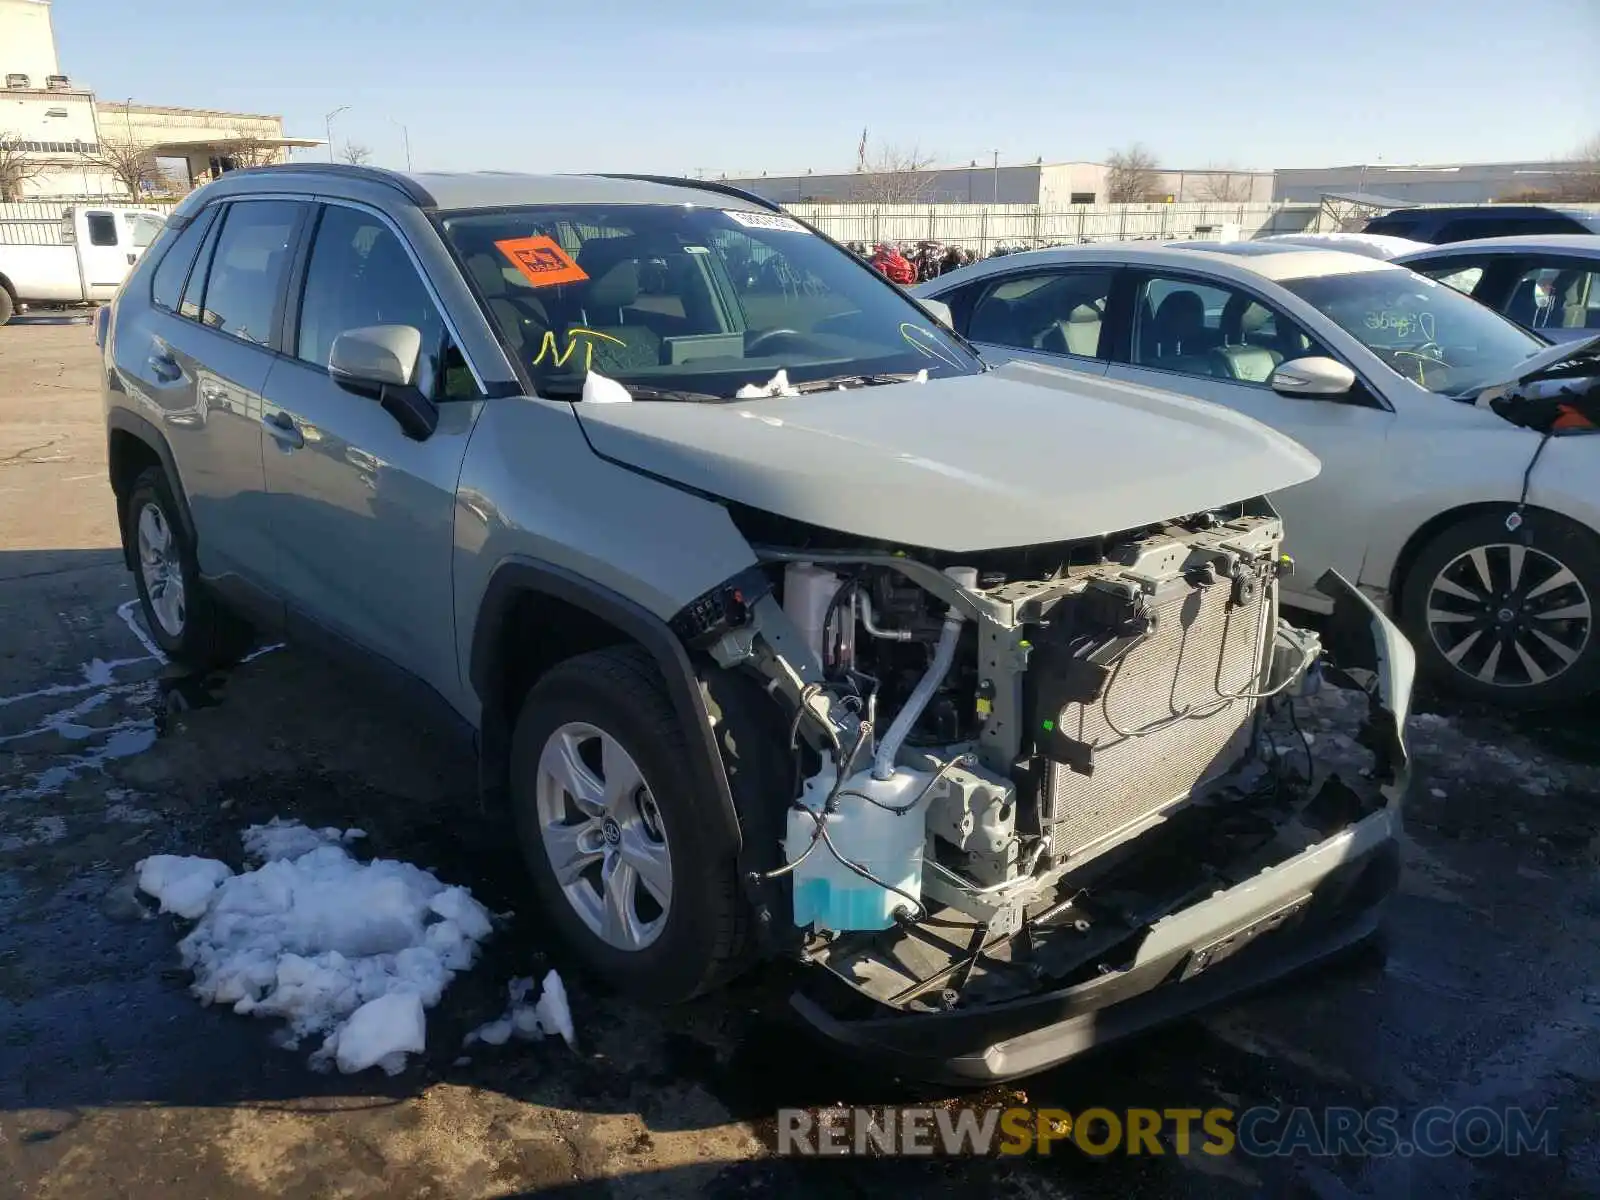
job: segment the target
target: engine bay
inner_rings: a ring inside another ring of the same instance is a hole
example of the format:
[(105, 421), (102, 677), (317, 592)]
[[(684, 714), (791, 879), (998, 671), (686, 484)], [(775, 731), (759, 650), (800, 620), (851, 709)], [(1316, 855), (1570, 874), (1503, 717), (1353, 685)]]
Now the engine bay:
[[(777, 858), (749, 871), (750, 890), (767, 924), (785, 927), (800, 958), (820, 963), (865, 997), (897, 1007), (938, 1001), (950, 976), (1003, 999), (1014, 943), (1027, 946), (1026, 982), (1058, 977), (1131, 935), (1141, 904), (1110, 914), (1088, 901), (1089, 882), (1148, 867), (1162, 847), (1183, 846), (1183, 869), (1170, 866), (1141, 905), (1145, 921), (1215, 886), (1242, 862), (1239, 823), (1258, 832), (1248, 850), (1288, 854), (1308, 843), (1285, 830), (1315, 827), (1292, 815), (1308, 788), (1285, 797), (1281, 756), (1262, 752), (1267, 703), (1320, 685), (1318, 637), (1278, 620), (1277, 579), (1293, 565), (1282, 553), (1282, 524), (1260, 500), (1106, 538), (961, 556), (825, 544), (757, 544), (762, 567), (707, 607), (719, 616), (735, 604), (739, 621), (712, 620), (698, 642), (721, 666), (754, 672), (789, 713), (796, 782)], [(1040, 955), (1052, 940), (1074, 948), (1047, 970)], [(1233, 867), (1203, 850), (1223, 832)], [(1217, 826), (1217, 806), (1230, 806), (1229, 819)]]

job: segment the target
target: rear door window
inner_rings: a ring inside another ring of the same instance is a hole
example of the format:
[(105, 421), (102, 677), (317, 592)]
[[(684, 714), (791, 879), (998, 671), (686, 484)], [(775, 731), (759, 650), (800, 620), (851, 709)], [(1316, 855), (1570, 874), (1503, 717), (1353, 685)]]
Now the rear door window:
[(1113, 271), (1105, 268), (1042, 271), (1010, 276), (986, 289), (975, 302), (967, 326), (968, 336), (974, 340), (1021, 349), (1093, 358), (1103, 357), (1101, 346), (1111, 292)]
[(276, 320), (297, 226), (305, 206), (294, 201), (240, 201), (230, 205), (210, 264), (201, 317), (203, 323), (246, 341), (269, 347), (275, 342)]

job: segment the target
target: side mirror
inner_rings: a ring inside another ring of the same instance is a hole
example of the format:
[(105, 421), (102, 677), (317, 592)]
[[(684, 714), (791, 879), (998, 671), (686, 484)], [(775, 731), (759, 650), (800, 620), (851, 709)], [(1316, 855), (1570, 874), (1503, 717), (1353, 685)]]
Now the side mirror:
[(953, 328), (953, 315), (949, 306), (941, 300), (918, 298), (914, 297), (919, 306), (937, 321), (948, 327)]
[(341, 384), (406, 387), (413, 385), (423, 337), (417, 328), (400, 325), (378, 325), (347, 330), (336, 337), (331, 347), (328, 365), (329, 375)]
[(402, 325), (378, 325), (347, 330), (336, 337), (330, 350), (328, 367), (329, 377), (345, 389), (375, 398), (396, 421), (407, 437), (417, 441), (426, 440), (438, 428), (439, 409), (415, 384), (422, 345), (422, 333), (414, 327)]
[(1284, 362), (1274, 370), (1268, 381), (1269, 386), (1278, 393), (1293, 396), (1340, 396), (1348, 394), (1356, 384), (1354, 371), (1344, 364), (1326, 356), (1308, 356)]

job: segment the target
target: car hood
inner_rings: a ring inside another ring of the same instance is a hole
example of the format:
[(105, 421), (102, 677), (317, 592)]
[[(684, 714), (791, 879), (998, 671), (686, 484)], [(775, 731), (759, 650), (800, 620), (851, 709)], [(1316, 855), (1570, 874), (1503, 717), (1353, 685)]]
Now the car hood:
[(1223, 505), (1300, 483), (1317, 475), (1319, 461), (1297, 442), (1231, 410), (1159, 391), (1025, 363), (1013, 363), (976, 375), (726, 403), (645, 402), (573, 405), (594, 450), (614, 461), (689, 488), (809, 524), (881, 542), (955, 552), (1045, 543), (1116, 532)]

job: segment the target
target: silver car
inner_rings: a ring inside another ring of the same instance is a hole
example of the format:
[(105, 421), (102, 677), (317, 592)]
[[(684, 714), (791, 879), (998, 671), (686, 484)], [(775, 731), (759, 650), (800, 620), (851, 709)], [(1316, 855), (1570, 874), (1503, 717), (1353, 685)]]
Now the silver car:
[[(1029, 365), (989, 370), (963, 340), (855, 257), (764, 201), (714, 184), (640, 178), (402, 175), (355, 167), (299, 165), (232, 172), (184, 200), (101, 324), (111, 476), (146, 623), (166, 653), (196, 667), (233, 661), (258, 631), (282, 631), (360, 666), (476, 744), (485, 801), (508, 809), (549, 924), (596, 973), (645, 1000), (682, 1001), (766, 956), (805, 964), (793, 1004), (812, 1027), (901, 1074), (955, 1080), (1011, 1078), (1275, 977), (1368, 935), (1395, 880), (1412, 657), (1408, 643), (1358, 590), (1332, 572), (1317, 585), (1342, 619), (1323, 645), (1278, 617), (1282, 525), (1262, 496), (1315, 475), (1313, 455), (1255, 420), (1174, 395)], [(1358, 688), (1373, 760), (1343, 779), (1314, 754), (1284, 756), (1272, 734), (1322, 684)]]
[(1600, 235), (1553, 234), (1478, 239), (1416, 249), (1395, 257), (1395, 261), (1466, 294), (1547, 340), (1580, 342), (1600, 336)]

